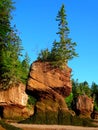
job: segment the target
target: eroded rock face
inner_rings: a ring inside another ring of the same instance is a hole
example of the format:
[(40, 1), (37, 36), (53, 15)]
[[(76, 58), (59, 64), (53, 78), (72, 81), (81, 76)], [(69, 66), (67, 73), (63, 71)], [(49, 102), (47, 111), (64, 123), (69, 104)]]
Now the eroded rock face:
[[(37, 102), (36, 107), (39, 109), (48, 109), (53, 110), (57, 108), (64, 109), (68, 110), (68, 109), (65, 102), (64, 98), (68, 96), (69, 96), (70, 92), (72, 91), (72, 87), (70, 79), (71, 69), (66, 66), (62, 69), (54, 68), (51, 67), (50, 63), (46, 62), (34, 62), (31, 67), (30, 74), (27, 85), (27, 89), (31, 91), (33, 96), (35, 96), (40, 102)], [(39, 107), (42, 106), (44, 107)], [(42, 104), (40, 104), (41, 102)]]
[(16, 83), (18, 84), (15, 84), (11, 86), (10, 87), (9, 89), (5, 90), (0, 90), (0, 116), (3, 118), (15, 119), (15, 118), (19, 119), (19, 118), (23, 119), (21, 118), (26, 118), (32, 115), (33, 115), (34, 111), (34, 108), (30, 109), (27, 106), (28, 96), (25, 91), (26, 86), (25, 85), (21, 83)]
[(21, 83), (17, 83), (17, 84), (12, 85), (14, 86), (10, 86), (12, 87), (6, 90), (1, 90), (0, 93), (0, 106), (13, 105), (15, 105), (21, 107), (25, 107), (27, 104), (28, 97), (26, 93), (25, 92), (25, 85)]
[(93, 108), (94, 104), (93, 99), (88, 97), (87, 95), (82, 95), (78, 97), (76, 105), (76, 108), (79, 113), (80, 116), (83, 117), (91, 117), (91, 113), (93, 112)]
[(8, 106), (4, 106), (3, 114), (3, 118), (8, 119), (16, 119), (20, 120), (25, 119), (34, 114), (34, 107), (32, 106), (31, 108), (25, 107), (21, 108), (17, 106), (13, 106), (12, 105)]

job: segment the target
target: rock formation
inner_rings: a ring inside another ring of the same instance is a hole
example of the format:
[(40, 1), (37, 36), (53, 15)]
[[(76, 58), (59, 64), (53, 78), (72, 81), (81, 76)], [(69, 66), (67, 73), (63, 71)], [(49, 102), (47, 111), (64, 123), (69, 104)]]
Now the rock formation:
[(92, 98), (90, 98), (86, 95), (82, 95), (77, 98), (76, 107), (77, 110), (75, 111), (78, 111), (79, 116), (84, 117), (91, 117), (91, 114), (93, 111), (94, 102)]
[(65, 98), (69, 95), (72, 90), (72, 87), (70, 79), (71, 69), (67, 66), (66, 65), (63, 69), (57, 68), (53, 68), (49, 62), (34, 62), (31, 66), (30, 74), (29, 77), (27, 85), (27, 90), (29, 90), (33, 97), (34, 96), (37, 100), (36, 107), (36, 111), (41, 111), (41, 112), (46, 111), (50, 111), (54, 112), (59, 110), (58, 109), (66, 111), (68, 110), (67, 106), (64, 99)]
[[(50, 121), (52, 121), (51, 119), (55, 118), (54, 121), (59, 120), (61, 121), (62, 120), (57, 118), (61, 117), (64, 118), (64, 112), (66, 118), (66, 112), (70, 113), (66, 104), (65, 99), (69, 95), (72, 90), (72, 85), (70, 79), (71, 70), (67, 65), (63, 67), (63, 69), (51, 67), (53, 66), (48, 62), (34, 62), (31, 66), (30, 72), (27, 84), (27, 89), (24, 84), (20, 83), (15, 84), (11, 86), (10, 87), (9, 89), (5, 90), (0, 90), (0, 113), (1, 117), (15, 119), (23, 118), (27, 118), (32, 115), (34, 114), (38, 115), (38, 119), (36, 116), (37, 121), (39, 119), (40, 121), (43, 120), (43, 116), (45, 121), (47, 117), (47, 121), (49, 121), (49, 115), (50, 117)], [(26, 89), (26, 92), (37, 99), (37, 101), (35, 105), (36, 106), (29, 109), (27, 106), (28, 97), (26, 93), (25, 94), (25, 89)]]
[(25, 92), (25, 88), (26, 88), (24, 84), (20, 83), (16, 83), (18, 84), (11, 85), (11, 87), (9, 89), (5, 90), (0, 90), (0, 115), (5, 118), (14, 118), (18, 117), (16, 118), (23, 117), (27, 117), (31, 115), (32, 114), (33, 114), (33, 110), (32, 108), (32, 112), (27, 108), (26, 109), (28, 98), (27, 94)]
[(22, 83), (19, 83), (12, 85), (9, 89), (5, 90), (1, 90), (0, 93), (0, 106), (3, 105), (3, 106), (10, 105), (16, 105), (20, 107), (22, 107), (26, 106), (28, 98), (27, 94), (25, 92), (25, 87)]

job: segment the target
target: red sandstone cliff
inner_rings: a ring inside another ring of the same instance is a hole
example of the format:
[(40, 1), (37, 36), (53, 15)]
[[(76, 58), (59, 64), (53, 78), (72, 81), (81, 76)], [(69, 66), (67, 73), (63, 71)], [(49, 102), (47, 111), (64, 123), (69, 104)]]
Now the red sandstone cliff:
[(21, 83), (18, 83), (13, 85), (12, 84), (11, 88), (10, 88), (6, 90), (1, 90), (0, 93), (0, 106), (1, 106), (4, 105), (2, 106), (11, 105), (16, 105), (20, 107), (25, 107), (27, 104), (28, 97), (26, 93), (25, 92), (25, 85)]
[(9, 89), (5, 90), (0, 90), (0, 116), (4, 118), (8, 118), (12, 119), (19, 118), (26, 118), (33, 114), (34, 112), (32, 107), (32, 110), (28, 109), (27, 106), (28, 96), (25, 91), (26, 86), (25, 85), (21, 83), (17, 83), (17, 84), (10, 85), (12, 86)]
[(57, 68), (52, 68), (50, 64), (51, 63), (45, 62), (34, 62), (31, 67), (30, 73), (27, 85), (27, 89), (31, 91), (32, 92), (32, 96), (34, 96), (36, 97), (38, 101), (36, 105), (37, 109), (43, 110), (47, 109), (55, 111), (55, 110), (59, 108), (62, 109), (68, 110), (68, 109), (65, 102), (64, 98), (68, 96), (69, 96), (70, 92), (72, 91), (72, 87), (70, 79), (71, 69), (67, 66), (66, 65), (63, 69)]

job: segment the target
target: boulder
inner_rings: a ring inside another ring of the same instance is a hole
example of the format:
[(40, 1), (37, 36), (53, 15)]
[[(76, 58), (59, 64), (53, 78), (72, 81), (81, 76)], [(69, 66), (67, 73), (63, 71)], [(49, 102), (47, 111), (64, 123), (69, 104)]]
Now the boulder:
[(93, 112), (94, 103), (93, 99), (89, 97), (86, 95), (81, 95), (79, 96), (78, 96), (76, 104), (76, 110), (78, 113), (80, 117), (89, 117), (90, 119), (91, 115), (92, 111)]

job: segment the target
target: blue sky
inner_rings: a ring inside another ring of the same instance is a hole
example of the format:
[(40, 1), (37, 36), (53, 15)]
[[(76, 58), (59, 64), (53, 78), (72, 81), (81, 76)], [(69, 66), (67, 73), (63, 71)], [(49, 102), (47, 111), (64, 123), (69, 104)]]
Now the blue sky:
[(98, 0), (27, 0), (13, 0), (17, 3), (15, 5), (16, 9), (13, 13), (14, 18), (12, 23), (16, 24), (16, 26), (19, 32), (22, 42), (22, 44), (25, 50), (28, 54), (31, 60), (31, 63), (36, 60), (36, 58), (41, 49), (50, 48), (51, 48), (52, 44), (55, 39), (59, 39), (56, 33), (58, 30), (58, 24), (55, 19), (57, 15), (58, 11), (63, 3), (65, 4), (65, 8), (67, 16), (68, 26), (70, 30), (70, 32), (69, 37), (72, 38), (72, 41), (77, 43), (76, 51), (79, 55), (79, 57), (72, 59), (74, 60), (69, 61), (68, 66), (73, 69), (72, 70), (73, 78), (79, 80), (79, 82), (87, 81), (90, 85), (93, 81), (94, 82), (98, 84), (98, 60), (97, 56), (98, 48)]

